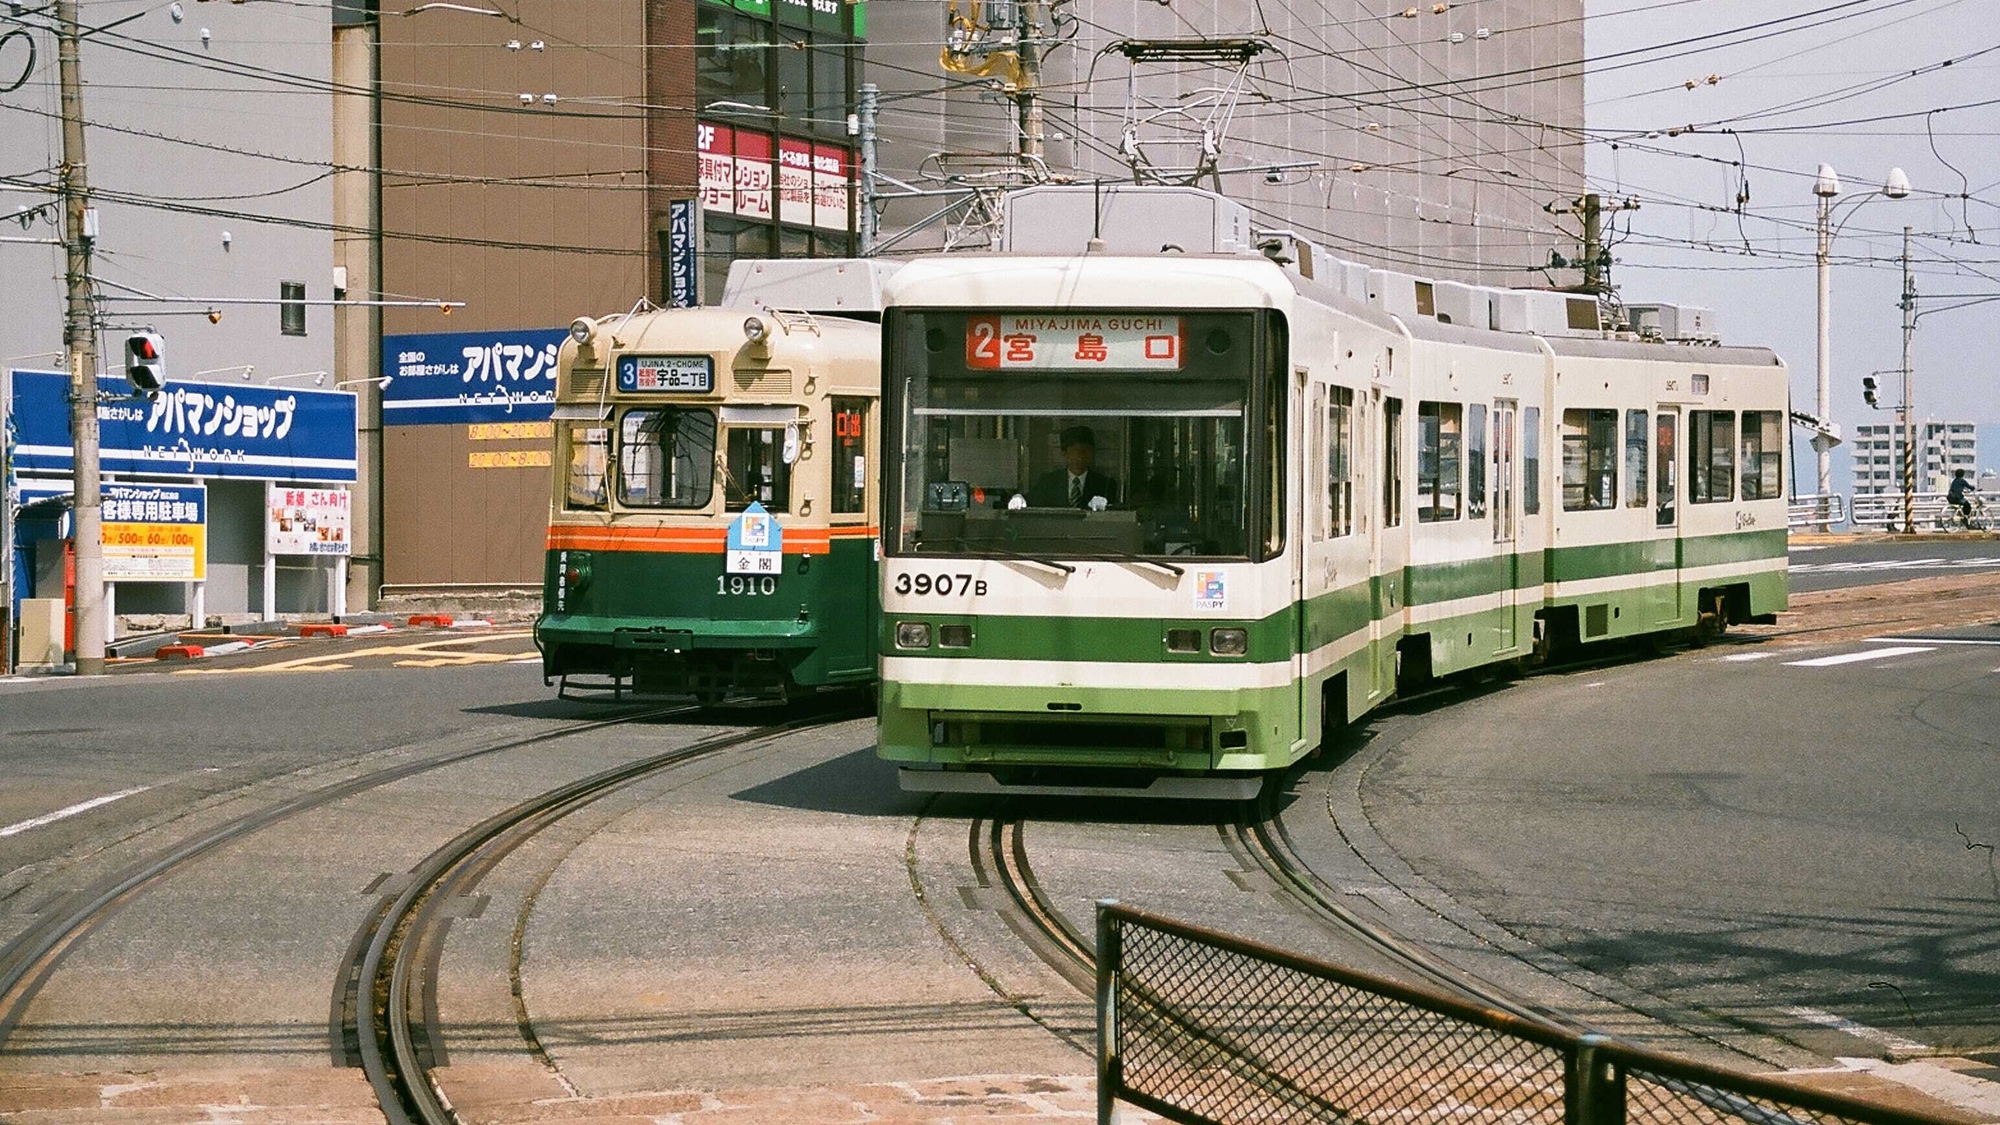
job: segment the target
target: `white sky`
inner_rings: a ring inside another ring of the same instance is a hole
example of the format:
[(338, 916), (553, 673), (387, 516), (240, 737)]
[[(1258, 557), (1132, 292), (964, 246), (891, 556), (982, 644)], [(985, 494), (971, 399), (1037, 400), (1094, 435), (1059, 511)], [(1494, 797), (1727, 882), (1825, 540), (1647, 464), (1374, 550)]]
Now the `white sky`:
[[(1970, 105), (2000, 97), (2000, 14), (1992, 0), (1665, 0), (1587, 0), (1587, 122), (1599, 137), (1657, 132), (1618, 146), (1590, 145), (1587, 171), (1596, 190), (1641, 199), (1613, 276), (1626, 299), (1662, 299), (1717, 308), (1724, 342), (1772, 346), (1790, 364), (1795, 408), (1811, 411), (1815, 397), (1816, 308), (1812, 176), (1821, 161), (1835, 166), (1844, 188), (1835, 217), (1846, 225), (1832, 247), (1832, 415), (1844, 427), (1894, 420), (1891, 411), (1870, 411), (1861, 399), (1861, 376), (1900, 365), (1900, 228), (1913, 226), (1920, 318), (1912, 349), (1917, 416), (2000, 423), (2000, 301), (1949, 312), (1923, 294), (2000, 294), (2000, 104)], [(1891, 167), (1902, 167), (1918, 193), (1905, 201), (1847, 202), (1880, 185)], [(1615, 54), (1752, 26), (1768, 27), (1614, 58)], [(1800, 492), (1812, 491), (1810, 452), (1800, 443)], [(1885, 406), (1899, 399), (1899, 376), (1883, 375)], [(1746, 174), (1751, 198), (1739, 223), (1734, 202)], [(1915, 116), (1849, 125), (1850, 119), (1909, 113)], [(1982, 464), (2000, 463), (2000, 449), (1981, 448)], [(1692, 123), (1698, 131), (1670, 138), (1665, 131)], [(1954, 58), (1953, 66), (1913, 76)]]

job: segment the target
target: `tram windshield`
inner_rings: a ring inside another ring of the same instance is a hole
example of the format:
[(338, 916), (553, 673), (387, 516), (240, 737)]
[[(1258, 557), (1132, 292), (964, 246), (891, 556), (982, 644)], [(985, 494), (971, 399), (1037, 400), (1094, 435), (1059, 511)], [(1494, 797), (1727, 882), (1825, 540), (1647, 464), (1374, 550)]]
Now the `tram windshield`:
[(885, 389), (899, 427), (903, 461), (886, 538), (899, 554), (1051, 557), (1264, 557), (1275, 552), (1281, 524), (1276, 476), (1282, 425), (1282, 349), (1258, 313), (1018, 315), (900, 311), (893, 317)]

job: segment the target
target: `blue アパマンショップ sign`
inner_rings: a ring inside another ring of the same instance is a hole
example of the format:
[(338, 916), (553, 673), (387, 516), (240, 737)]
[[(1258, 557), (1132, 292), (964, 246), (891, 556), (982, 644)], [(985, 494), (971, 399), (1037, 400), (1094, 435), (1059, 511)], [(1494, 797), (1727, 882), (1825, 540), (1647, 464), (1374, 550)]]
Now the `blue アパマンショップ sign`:
[(448, 424), (507, 421), (542, 421), (551, 417), (555, 400), (557, 361), (565, 329), (526, 330), (384, 336), (382, 347), (382, 375), (391, 380), (382, 388), (383, 420), (385, 425)]
[[(168, 383), (154, 398), (133, 398), (124, 379), (99, 377), (100, 468), (105, 472), (310, 482), (351, 482), (357, 479), (356, 404), (352, 393), (216, 383)], [(57, 372), (13, 372), (13, 413), (18, 429), (14, 469), (31, 474), (70, 474), (74, 465), (69, 413), (69, 376)]]

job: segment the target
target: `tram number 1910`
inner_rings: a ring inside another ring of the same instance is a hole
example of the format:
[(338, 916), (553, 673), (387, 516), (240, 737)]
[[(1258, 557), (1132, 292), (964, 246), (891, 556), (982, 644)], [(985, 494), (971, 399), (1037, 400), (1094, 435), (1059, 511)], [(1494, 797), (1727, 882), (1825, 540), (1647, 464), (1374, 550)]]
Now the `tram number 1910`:
[(987, 582), (967, 574), (950, 574), (904, 573), (896, 575), (894, 587), (896, 593), (906, 595), (985, 595), (988, 589)]
[(776, 594), (777, 578), (773, 576), (727, 575), (718, 577), (718, 595), (767, 596)]

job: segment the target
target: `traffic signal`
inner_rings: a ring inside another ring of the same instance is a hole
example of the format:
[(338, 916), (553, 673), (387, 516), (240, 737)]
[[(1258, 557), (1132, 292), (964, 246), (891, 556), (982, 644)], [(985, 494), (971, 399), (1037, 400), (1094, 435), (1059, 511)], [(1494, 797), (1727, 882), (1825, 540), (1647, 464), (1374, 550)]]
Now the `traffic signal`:
[(1865, 401), (1872, 408), (1879, 406), (1877, 395), (1878, 387), (1876, 378), (1872, 375), (1862, 377), (1862, 388)]
[(164, 381), (164, 350), (162, 337), (154, 333), (144, 332), (129, 335), (125, 344), (125, 358), (126, 378), (135, 391), (142, 394), (156, 393), (162, 388)]

